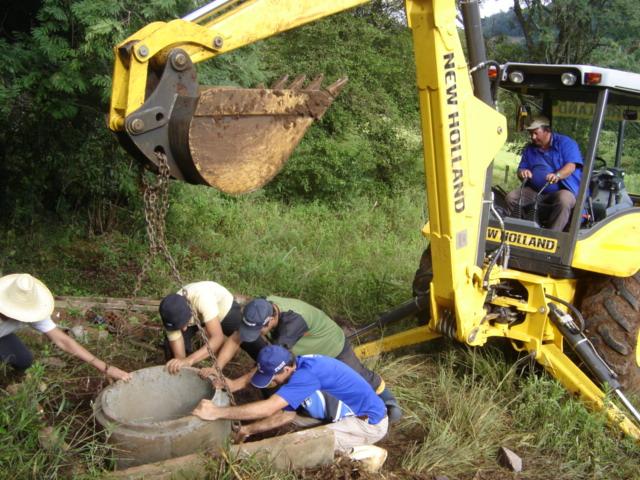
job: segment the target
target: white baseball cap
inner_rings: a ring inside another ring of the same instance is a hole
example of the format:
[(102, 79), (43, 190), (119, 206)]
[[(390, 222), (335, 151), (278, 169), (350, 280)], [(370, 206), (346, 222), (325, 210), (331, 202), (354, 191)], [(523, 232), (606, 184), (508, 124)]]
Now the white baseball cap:
[(549, 119), (545, 116), (541, 115), (537, 115), (535, 116), (534, 116), (529, 124), (527, 124), (525, 128), (528, 130), (534, 130), (541, 127), (549, 127), (550, 123)]

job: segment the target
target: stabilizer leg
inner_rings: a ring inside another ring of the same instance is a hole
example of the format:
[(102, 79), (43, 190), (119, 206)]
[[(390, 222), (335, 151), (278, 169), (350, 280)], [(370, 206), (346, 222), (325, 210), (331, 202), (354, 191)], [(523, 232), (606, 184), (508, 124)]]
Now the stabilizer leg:
[(595, 410), (604, 410), (610, 421), (636, 440), (640, 440), (640, 429), (615, 405), (605, 398), (604, 392), (567, 356), (555, 344), (545, 344), (536, 352), (536, 360), (570, 392), (578, 394), (585, 403)]

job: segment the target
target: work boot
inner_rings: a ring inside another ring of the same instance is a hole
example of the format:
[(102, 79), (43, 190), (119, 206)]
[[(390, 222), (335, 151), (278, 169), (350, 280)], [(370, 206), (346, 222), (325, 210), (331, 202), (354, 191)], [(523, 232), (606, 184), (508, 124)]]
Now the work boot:
[(385, 388), (378, 396), (382, 399), (387, 409), (387, 413), (390, 425), (398, 421), (402, 418), (402, 411), (398, 404), (397, 400), (389, 388)]

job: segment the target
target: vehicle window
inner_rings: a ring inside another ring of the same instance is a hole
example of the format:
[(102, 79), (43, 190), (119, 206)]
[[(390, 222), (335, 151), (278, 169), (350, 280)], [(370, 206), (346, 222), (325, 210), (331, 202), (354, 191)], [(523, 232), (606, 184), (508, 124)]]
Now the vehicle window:
[[(637, 120), (640, 108), (623, 105), (608, 105), (597, 151), (599, 159), (594, 168), (615, 167), (618, 161), (625, 174), (625, 184), (628, 191), (634, 193), (640, 193), (640, 125)], [(576, 140), (580, 146), (583, 155), (585, 155), (588, 144), (595, 104), (591, 103), (559, 101), (553, 103), (553, 116), (554, 130), (570, 136)], [(624, 129), (624, 136), (620, 158), (617, 161), (618, 141), (620, 129)], [(636, 120), (632, 120), (635, 116)]]

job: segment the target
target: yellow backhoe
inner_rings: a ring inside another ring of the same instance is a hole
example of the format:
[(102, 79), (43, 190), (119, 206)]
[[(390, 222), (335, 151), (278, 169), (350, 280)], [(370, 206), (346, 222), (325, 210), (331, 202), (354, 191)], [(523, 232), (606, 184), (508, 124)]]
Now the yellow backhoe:
[[(639, 440), (640, 428), (603, 393), (609, 387), (638, 422), (640, 416), (621, 390), (640, 388), (638, 335), (640, 326), (640, 214), (637, 197), (627, 194), (620, 166), (595, 170), (600, 134), (613, 108), (622, 112), (618, 121), (631, 121), (640, 102), (640, 75), (592, 67), (519, 64), (499, 65), (486, 61), (477, 0), (461, 2), (469, 59), (464, 57), (458, 34), (456, 0), (406, 0), (406, 14), (413, 37), (421, 117), (426, 187), (430, 218), (422, 233), (431, 241), (414, 282), (414, 298), (384, 317), (384, 321), (416, 313), (423, 317), (423, 325), (359, 347), (357, 352), (364, 357), (446, 335), (470, 346), (483, 346), (491, 337), (507, 338), (516, 350), (530, 353), (552, 375), (591, 406), (606, 411), (611, 421)], [(128, 150), (155, 169), (166, 159), (172, 177), (194, 183), (208, 184), (231, 194), (257, 190), (277, 173), (314, 119), (320, 118), (337, 95), (344, 80), (322, 89), (319, 78), (305, 85), (304, 79), (278, 82), (270, 88), (244, 89), (198, 86), (194, 64), (287, 30), (367, 2), (360, 0), (217, 0), (178, 21), (151, 23), (116, 47), (109, 125)], [(542, 112), (560, 120), (563, 101), (591, 105), (590, 130), (577, 206), (585, 205), (586, 218), (577, 209), (566, 231), (552, 232), (534, 218), (506, 218), (500, 207), (503, 192), (492, 188), (492, 161), (507, 139), (506, 119), (493, 108), (496, 88), (511, 91), (522, 100), (521, 117), (527, 110), (526, 97), (539, 97)], [(567, 356), (567, 344), (578, 356)]]

